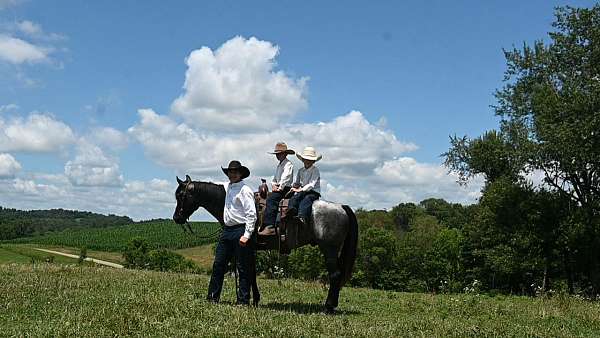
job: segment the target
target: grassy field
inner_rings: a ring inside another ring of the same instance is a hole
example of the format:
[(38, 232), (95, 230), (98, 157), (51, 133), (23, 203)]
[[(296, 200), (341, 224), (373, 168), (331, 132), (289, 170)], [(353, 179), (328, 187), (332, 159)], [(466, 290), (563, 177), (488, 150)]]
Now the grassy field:
[(184, 233), (180, 226), (171, 221), (137, 223), (115, 227), (88, 229), (75, 229), (49, 233), (39, 236), (21, 238), (9, 241), (9, 243), (27, 243), (76, 248), (86, 246), (88, 250), (93, 250), (109, 252), (121, 252), (125, 250), (129, 241), (135, 237), (145, 238), (151, 248), (180, 249), (204, 245), (214, 240), (206, 237), (220, 227), (219, 223), (207, 222), (190, 222), (196, 234)]
[(14, 264), (0, 266), (0, 319), (1, 335), (28, 336), (196, 336), (229, 337), (234, 336), (307, 337), (331, 336), (335, 337), (470, 336), (595, 337), (600, 336), (600, 304), (567, 297), (556, 297), (551, 299), (516, 297), (494, 297), (471, 295), (440, 295), (397, 293), (365, 289), (343, 288), (339, 313), (333, 317), (319, 313), (326, 291), (322, 285), (291, 280), (258, 280), (264, 297), (259, 308), (238, 307), (230, 304), (235, 299), (233, 281), (227, 278), (221, 305), (209, 304), (204, 299), (208, 280), (207, 276), (118, 269), (41, 264), (36, 265)]
[[(15, 263), (44, 263), (50, 260), (56, 263), (64, 263), (68, 264), (77, 263), (77, 259), (52, 254), (36, 250), (31, 247), (23, 245), (5, 244), (0, 245), (0, 264)], [(75, 253), (79, 255), (79, 252)]]
[(199, 266), (206, 270), (207, 269), (211, 268), (214, 260), (214, 250), (212, 244), (207, 244), (202, 246), (187, 248), (173, 251), (191, 260)]

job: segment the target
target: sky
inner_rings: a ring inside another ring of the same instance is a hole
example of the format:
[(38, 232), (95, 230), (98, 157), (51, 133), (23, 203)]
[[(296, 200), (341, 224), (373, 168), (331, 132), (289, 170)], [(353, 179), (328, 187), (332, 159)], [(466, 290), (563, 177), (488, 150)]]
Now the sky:
[[(441, 154), (449, 149), (449, 135), (475, 137), (499, 125), (493, 111), (494, 91), (502, 87), (506, 64), (502, 51), (538, 40), (548, 41), (555, 6), (591, 7), (595, 1), (330, 1), (76, 1), (0, 0), (0, 206), (21, 209), (64, 208), (130, 216), (135, 219), (170, 218), (175, 206), (176, 177), (218, 182), (227, 180), (219, 168), (235, 158), (252, 170), (247, 182), (256, 189), (261, 178), (270, 179), (278, 162), (268, 153), (281, 140), (297, 151), (312, 145), (323, 158), (319, 163), (323, 198), (364, 209), (388, 209), (399, 203), (416, 202), (432, 197), (465, 204), (477, 202), (483, 180), (476, 179), (465, 187), (456, 184), (456, 176), (443, 167)], [(198, 212), (192, 219), (209, 219), (205, 212)], [(302, 165), (296, 157), (290, 157), (297, 170)]]

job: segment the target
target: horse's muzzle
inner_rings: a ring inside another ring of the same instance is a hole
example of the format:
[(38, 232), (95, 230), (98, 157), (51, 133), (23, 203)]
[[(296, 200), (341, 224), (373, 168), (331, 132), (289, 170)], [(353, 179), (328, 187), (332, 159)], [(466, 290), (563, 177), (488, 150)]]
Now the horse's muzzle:
[(174, 214), (173, 215), (173, 220), (178, 224), (184, 224), (187, 220), (187, 218), (186, 217), (182, 215), (182, 213), (177, 210), (176, 210)]

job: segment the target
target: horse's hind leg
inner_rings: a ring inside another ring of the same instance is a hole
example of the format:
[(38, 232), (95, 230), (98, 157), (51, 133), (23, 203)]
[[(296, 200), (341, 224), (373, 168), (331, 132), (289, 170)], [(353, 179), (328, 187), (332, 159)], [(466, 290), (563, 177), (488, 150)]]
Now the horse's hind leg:
[(320, 246), (321, 250), (325, 257), (326, 265), (328, 271), (329, 283), (329, 289), (327, 299), (325, 303), (325, 309), (327, 313), (333, 313), (338, 305), (340, 287), (342, 275), (339, 267), (337, 254), (338, 250), (335, 246)]

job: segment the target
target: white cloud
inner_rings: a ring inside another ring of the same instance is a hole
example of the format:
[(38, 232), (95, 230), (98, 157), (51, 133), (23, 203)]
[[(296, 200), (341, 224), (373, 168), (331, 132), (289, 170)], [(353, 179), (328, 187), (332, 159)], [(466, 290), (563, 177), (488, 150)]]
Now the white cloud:
[(307, 107), (305, 84), (308, 78), (292, 79), (283, 72), (274, 70), (276, 65), (275, 58), (279, 51), (278, 47), (267, 41), (262, 41), (253, 37), (246, 39), (238, 36), (226, 42), (214, 52), (207, 47), (192, 51), (186, 60), (187, 68), (184, 88), (185, 92), (172, 103), (172, 111), (177, 115), (183, 117), (187, 124), (207, 130), (235, 130), (242, 131), (273, 128)]
[[(224, 180), (219, 167), (227, 164), (230, 159), (238, 159), (251, 169), (252, 177), (247, 181), (256, 188), (260, 177), (267, 178), (271, 176), (277, 161), (268, 153), (277, 141), (284, 140), (293, 148), (300, 151), (303, 145), (314, 145), (323, 156), (323, 160), (317, 163), (321, 171), (324, 198), (349, 204), (354, 207), (377, 208), (389, 208), (401, 202), (417, 202), (430, 197), (443, 198), (451, 202), (474, 203), (479, 196), (482, 182), (477, 180), (465, 187), (457, 185), (455, 176), (447, 174), (447, 170), (439, 164), (421, 163), (411, 157), (399, 157), (404, 153), (416, 149), (415, 144), (399, 142), (394, 134), (371, 123), (359, 112), (353, 111), (326, 122), (292, 125), (266, 133), (231, 135), (212, 133), (194, 129), (183, 123), (176, 123), (171, 117), (160, 115), (149, 109), (139, 110), (140, 121), (129, 130), (130, 134), (141, 143), (148, 157), (157, 163), (181, 174), (192, 174), (193, 179), (220, 181)], [(292, 155), (296, 168), (302, 166), (300, 162)]]
[[(62, 175), (34, 174), (30, 177), (7, 180), (0, 180), (0, 205), (20, 209), (43, 209), (58, 208), (83, 210), (107, 214), (127, 215), (136, 220), (154, 218), (171, 218), (175, 207), (175, 199), (174, 194), (177, 184), (174, 179), (170, 181), (155, 179), (147, 181), (135, 181), (125, 182), (122, 187), (88, 186), (83, 188), (71, 185), (67, 177)], [(208, 219), (206, 213), (198, 212), (193, 219)]]
[(15, 176), (15, 174), (21, 170), (21, 165), (12, 155), (4, 153), (0, 153), (0, 179), (7, 178), (11, 178)]
[(49, 61), (48, 55), (52, 52), (52, 48), (37, 46), (21, 39), (1, 34), (0, 35), (0, 60), (3, 60), (13, 64), (32, 63), (36, 63)]
[(34, 181), (30, 180), (15, 179), (13, 185), (15, 192), (27, 194), (32, 195), (38, 194), (39, 192), (37, 188), (37, 186)]
[(33, 39), (38, 40), (49, 42), (57, 42), (62, 41), (67, 39), (67, 37), (63, 35), (55, 33), (49, 33), (45, 32), (40, 24), (28, 20), (24, 20), (13, 24), (14, 25), (10, 26), (10, 30)]
[(440, 164), (425, 163), (421, 163), (410, 157), (402, 157), (397, 159), (385, 162), (379, 167), (374, 170), (374, 176), (372, 182), (381, 187), (387, 187), (384, 191), (392, 196), (395, 195), (403, 200), (417, 202), (430, 197), (443, 198), (449, 201), (464, 203), (474, 203), (479, 198), (483, 180), (481, 177), (476, 177), (466, 186), (460, 186), (457, 182), (457, 176), (453, 174), (448, 174), (447, 169)]
[(19, 106), (13, 103), (5, 105), (0, 105), (0, 113), (8, 112), (11, 111), (19, 109)]
[(62, 150), (64, 147), (73, 143), (75, 139), (74, 135), (70, 127), (48, 115), (34, 112), (29, 115), (27, 119), (15, 118), (9, 121), (5, 121), (0, 116), (0, 151), (7, 152), (13, 152), (17, 151), (28, 152), (54, 152)]
[(120, 173), (119, 166), (116, 158), (109, 158), (98, 146), (91, 143), (84, 139), (81, 139), (77, 147), (77, 154), (75, 159), (67, 162), (64, 169), (65, 174), (71, 183), (76, 186), (121, 186), (123, 183), (123, 177)]
[(30, 36), (34, 36), (42, 34), (43, 32), (41, 25), (35, 23), (28, 20), (24, 20), (22, 21), (17, 23), (16, 25), (19, 30), (25, 34)]
[(238, 159), (250, 168), (255, 176), (270, 176), (275, 164), (274, 156), (267, 154), (279, 140), (283, 140), (291, 147), (301, 151), (302, 146), (313, 145), (325, 158), (318, 164), (328, 171), (337, 171), (336, 176), (343, 175), (347, 177), (356, 178), (368, 173), (385, 160), (416, 149), (415, 144), (399, 142), (392, 132), (381, 129), (372, 124), (359, 112), (354, 111), (338, 117), (331, 121), (311, 124), (307, 123), (278, 128), (268, 132), (251, 134), (232, 134), (214, 133), (194, 129), (183, 123), (177, 123), (170, 117), (158, 114), (149, 109), (139, 109), (140, 122), (129, 129), (130, 134), (143, 145), (147, 155), (158, 164), (185, 173), (190, 173), (203, 175), (220, 174), (219, 166), (225, 165), (232, 159)]
[(118, 130), (111, 127), (97, 127), (92, 129), (90, 134), (90, 138), (93, 142), (97, 144), (108, 148), (112, 150), (121, 150), (126, 148), (128, 144), (128, 138), (126, 134)]

